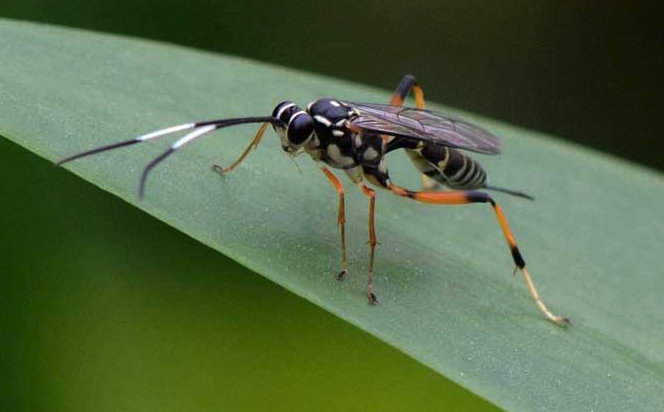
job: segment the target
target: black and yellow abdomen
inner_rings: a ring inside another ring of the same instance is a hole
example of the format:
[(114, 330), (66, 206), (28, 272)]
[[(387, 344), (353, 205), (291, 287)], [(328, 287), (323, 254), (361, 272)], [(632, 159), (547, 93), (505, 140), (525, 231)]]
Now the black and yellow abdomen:
[(426, 176), (441, 184), (453, 189), (466, 190), (485, 188), (487, 179), (487, 174), (478, 162), (466, 155), (455, 149), (433, 144), (411, 149), (406, 149), (409, 156), (418, 169)]

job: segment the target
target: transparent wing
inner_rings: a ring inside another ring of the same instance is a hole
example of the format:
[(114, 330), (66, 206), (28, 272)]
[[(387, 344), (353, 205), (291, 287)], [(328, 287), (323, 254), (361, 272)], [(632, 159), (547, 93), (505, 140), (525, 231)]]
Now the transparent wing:
[(485, 154), (500, 154), (500, 138), (477, 126), (450, 115), (438, 112), (420, 109), (379, 104), (348, 102), (360, 115), (350, 120), (351, 125), (365, 132), (384, 134), (434, 143), (450, 147), (462, 149)]

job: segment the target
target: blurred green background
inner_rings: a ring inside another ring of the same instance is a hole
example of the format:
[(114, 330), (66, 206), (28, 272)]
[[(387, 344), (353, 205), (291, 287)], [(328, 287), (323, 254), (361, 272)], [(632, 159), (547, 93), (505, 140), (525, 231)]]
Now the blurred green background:
[(61, 24), (155, 39), (252, 58), (392, 89), (404, 73), (412, 73), (422, 80), (428, 96), (436, 101), (562, 137), (664, 170), (664, 151), (661, 101), (664, 67), (664, 28), (660, 1), (581, 0), (568, 2), (553, 0), (510, 0), (497, 2), (481, 0), (351, 1), (284, 0), (275, 2), (257, 0), (225, 1), (195, 0), (116, 0), (109, 2), (81, 0), (1, 0), (0, 16)]
[[(229, 410), (496, 410), (486, 403), (387, 346), (107, 194), (2, 139), (0, 143), (0, 171), (2, 192), (0, 214), (0, 301), (3, 349), (0, 368), (3, 372), (1, 410), (115, 411), (119, 410), (206, 411)], [(561, 136), (664, 170), (661, 112), (662, 34), (661, 13), (646, 3), (607, 1), (504, 1), (321, 2), (298, 0), (263, 2), (256, 0), (229, 2), (164, 0), (96, 2), (77, 0), (2, 0), (0, 17), (18, 18), (144, 37), (253, 58), (392, 89), (405, 72), (420, 78), (430, 99)]]

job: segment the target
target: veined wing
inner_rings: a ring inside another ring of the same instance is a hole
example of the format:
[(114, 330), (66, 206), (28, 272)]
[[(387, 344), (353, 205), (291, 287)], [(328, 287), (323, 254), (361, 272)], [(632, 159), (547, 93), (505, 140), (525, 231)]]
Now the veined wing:
[(348, 102), (348, 104), (358, 112), (359, 116), (350, 120), (351, 125), (366, 132), (390, 135), (438, 144), (485, 154), (500, 154), (500, 138), (477, 126), (455, 117), (442, 113), (428, 110), (379, 104)]

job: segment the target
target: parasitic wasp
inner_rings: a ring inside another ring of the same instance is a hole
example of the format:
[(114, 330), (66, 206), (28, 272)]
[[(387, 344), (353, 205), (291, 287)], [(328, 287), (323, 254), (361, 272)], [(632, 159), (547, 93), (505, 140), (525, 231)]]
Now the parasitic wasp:
[[(63, 159), (57, 166), (79, 158), (189, 130), (186, 134), (146, 165), (140, 180), (139, 197), (144, 197), (147, 176), (155, 166), (186, 145), (203, 136), (222, 128), (249, 123), (262, 123), (253, 140), (235, 162), (225, 167), (214, 165), (212, 169), (223, 174), (234, 170), (260, 142), (268, 126), (272, 126), (280, 138), (282, 149), (292, 157), (305, 152), (315, 160), (338, 194), (338, 222), (341, 234), (341, 272), (337, 275), (341, 281), (347, 274), (344, 189), (340, 180), (328, 167), (342, 170), (369, 200), (369, 261), (367, 293), (370, 304), (377, 303), (373, 282), (375, 249), (377, 244), (374, 221), (376, 192), (364, 182), (399, 196), (425, 203), (444, 205), (457, 205), (475, 203), (487, 203), (492, 207), (510, 250), (516, 269), (522, 274), (529, 291), (537, 306), (547, 319), (558, 324), (570, 324), (569, 319), (552, 313), (540, 298), (501, 208), (485, 190), (493, 190), (532, 200), (531, 196), (524, 193), (490, 185), (485, 171), (478, 162), (460, 151), (462, 150), (491, 155), (500, 154), (500, 139), (483, 129), (453, 116), (425, 109), (423, 90), (413, 76), (407, 74), (399, 84), (388, 104), (370, 104), (323, 98), (313, 101), (303, 110), (295, 102), (285, 101), (277, 105), (270, 116), (250, 117), (204, 121), (179, 125), (148, 133), (135, 138), (82, 152)], [(386, 154), (402, 148), (420, 173), (425, 190), (415, 191), (397, 186), (390, 179), (385, 159)], [(404, 100), (412, 92), (415, 98), (416, 108), (403, 107)], [(439, 190), (443, 186), (454, 190), (449, 191)]]

